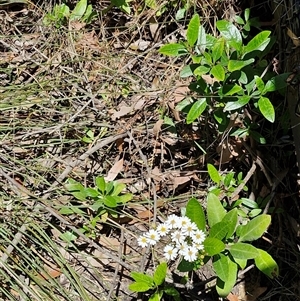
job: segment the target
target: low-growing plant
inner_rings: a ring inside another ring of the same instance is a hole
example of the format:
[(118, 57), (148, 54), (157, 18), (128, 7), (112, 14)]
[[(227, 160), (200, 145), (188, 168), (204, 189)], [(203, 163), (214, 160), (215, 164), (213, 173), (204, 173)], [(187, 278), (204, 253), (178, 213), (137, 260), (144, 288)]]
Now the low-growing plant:
[(96, 12), (93, 11), (92, 5), (88, 5), (86, 0), (80, 0), (71, 12), (69, 6), (63, 3), (58, 5), (58, 4), (55, 5), (52, 12), (46, 14), (43, 20), (43, 24), (46, 25), (54, 24), (58, 28), (64, 25), (66, 25), (70, 22), (75, 21), (79, 21), (87, 24), (91, 22), (96, 15)]
[(165, 283), (165, 279), (167, 274), (167, 262), (163, 262), (159, 264), (154, 272), (153, 276), (147, 274), (135, 272), (131, 272), (131, 277), (136, 281), (129, 285), (129, 289), (134, 292), (149, 292), (151, 294), (148, 300), (151, 301), (160, 301), (164, 294), (165, 294), (173, 297), (175, 301), (180, 300), (179, 293), (174, 287)]
[[(153, 246), (154, 250), (158, 242), (166, 244), (164, 248), (164, 257), (168, 260), (176, 260), (179, 256), (181, 260), (177, 268), (180, 272), (187, 272), (201, 268), (205, 264), (211, 262), (217, 279), (216, 284), (216, 290), (221, 297), (225, 297), (229, 294), (236, 282), (239, 270), (243, 270), (247, 267), (248, 263), (253, 261), (256, 267), (270, 278), (278, 277), (279, 271), (278, 266), (270, 254), (263, 250), (252, 245), (252, 241), (259, 239), (269, 227), (271, 220), (271, 216), (257, 211), (256, 214), (244, 214), (241, 208), (254, 205), (247, 199), (243, 199), (229, 207), (225, 201), (221, 200), (219, 196), (221, 189), (214, 189), (207, 195), (207, 204), (205, 210), (200, 204), (197, 199), (191, 198), (188, 202), (184, 212), (184, 216), (180, 217), (173, 215), (169, 216), (166, 221), (138, 238), (138, 243), (141, 247), (145, 247), (149, 245)], [(213, 177), (218, 186), (223, 189), (222, 184), (222, 177), (217, 181), (215, 173)], [(215, 171), (210, 166), (210, 174)]]
[[(123, 191), (126, 187), (126, 185), (122, 183), (118, 183), (117, 181), (112, 181), (106, 182), (104, 177), (95, 177), (95, 187), (85, 187), (79, 182), (69, 178), (65, 185), (66, 189), (74, 196), (77, 201), (76, 204), (73, 203), (69, 205), (63, 206), (59, 209), (59, 212), (64, 215), (69, 215), (76, 214), (80, 216), (89, 218), (89, 222), (84, 225), (80, 230), (88, 236), (93, 237), (95, 228), (97, 223), (106, 221), (108, 216), (118, 218), (118, 207), (122, 206), (132, 199), (132, 194), (128, 193), (123, 193)], [(72, 233), (68, 233), (63, 236), (68, 240), (73, 240), (77, 237)], [(88, 210), (90, 214), (87, 213)]]
[(269, 93), (286, 88), (286, 80), (289, 75), (288, 73), (276, 75), (273, 71), (269, 71), (269, 64), (265, 58), (269, 52), (275, 40), (271, 35), (271, 31), (261, 31), (248, 42), (244, 39), (249, 37), (249, 26), (254, 23), (249, 21), (249, 10), (245, 15), (245, 21), (239, 16), (236, 25), (226, 20), (220, 20), (215, 23), (220, 35), (216, 37), (211, 34), (206, 33), (205, 28), (201, 25), (199, 15), (195, 14), (189, 22), (186, 34), (186, 41), (163, 45), (158, 52), (168, 56), (187, 57), (186, 61), (192, 61), (183, 67), (180, 74), (182, 78), (192, 77), (194, 81), (188, 86), (194, 96), (186, 98), (177, 105), (176, 109), (186, 113), (186, 124), (192, 124), (206, 112), (213, 116), (215, 124), (220, 132), (225, 132), (233, 116), (239, 116), (243, 123), (237, 130), (232, 129), (232, 134), (239, 136), (253, 135), (253, 138), (260, 142), (264, 142), (259, 133), (254, 130), (259, 126), (253, 121), (248, 119), (243, 113), (246, 108), (255, 114), (262, 114), (270, 123), (275, 121), (275, 109), (269, 98)]

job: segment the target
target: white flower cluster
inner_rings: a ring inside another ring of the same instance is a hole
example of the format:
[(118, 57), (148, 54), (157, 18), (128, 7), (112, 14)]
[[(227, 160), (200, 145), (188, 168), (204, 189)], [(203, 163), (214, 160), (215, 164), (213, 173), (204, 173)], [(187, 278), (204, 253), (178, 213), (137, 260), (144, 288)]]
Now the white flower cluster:
[(186, 261), (193, 262), (198, 258), (199, 251), (204, 249), (203, 243), (205, 239), (206, 235), (203, 231), (198, 229), (197, 225), (193, 222), (187, 217), (179, 217), (175, 215), (170, 215), (167, 219), (163, 224), (159, 224), (155, 230), (153, 228), (146, 233), (138, 238), (138, 246), (145, 247), (149, 245), (155, 245), (160, 239), (162, 237), (169, 235), (171, 239), (170, 243), (164, 247), (164, 255), (167, 260), (173, 260), (179, 255), (183, 256)]

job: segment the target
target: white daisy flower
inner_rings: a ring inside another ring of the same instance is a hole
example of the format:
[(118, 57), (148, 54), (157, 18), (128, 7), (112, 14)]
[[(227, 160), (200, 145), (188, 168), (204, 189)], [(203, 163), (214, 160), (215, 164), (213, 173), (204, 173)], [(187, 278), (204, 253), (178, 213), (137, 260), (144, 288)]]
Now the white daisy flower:
[(199, 230), (194, 231), (193, 235), (192, 233), (191, 236), (192, 240), (194, 243), (201, 244), (203, 243), (206, 237), (205, 233), (201, 230), (197, 229)]
[(198, 250), (193, 246), (189, 246), (184, 250), (183, 255), (183, 256), (186, 261), (193, 262), (197, 259), (198, 254)]
[(142, 246), (140, 247), (145, 248), (147, 245), (148, 247), (149, 242), (147, 237), (145, 236), (140, 236), (137, 240), (139, 246)]
[(158, 232), (156, 230), (152, 229), (146, 234), (146, 236), (148, 239), (148, 243), (151, 245), (155, 245), (160, 238), (160, 236)]
[(164, 251), (164, 255), (167, 260), (173, 260), (177, 257), (178, 249), (175, 247), (171, 245), (167, 245), (166, 247), (165, 245)]
[(164, 236), (169, 233), (169, 229), (166, 223), (161, 223), (163, 224), (159, 224), (157, 227), (157, 229), (156, 229), (160, 236)]
[(177, 230), (175, 231), (172, 233), (171, 232), (171, 237), (172, 241), (176, 243), (176, 244), (180, 244), (184, 242), (186, 237), (186, 235), (185, 235), (180, 231)]
[(184, 233), (188, 236), (192, 236), (194, 233), (194, 232), (198, 230), (198, 228), (196, 224), (197, 223), (191, 222), (187, 225), (182, 227), (182, 232)]
[(183, 242), (182, 243), (177, 245), (178, 250), (178, 254), (181, 255), (183, 255), (185, 251), (188, 247), (187, 241), (186, 243), (185, 241)]
[(178, 218), (177, 227), (180, 229), (184, 228), (190, 225), (191, 224), (191, 220), (188, 217), (184, 216), (185, 217), (180, 217)]
[(194, 243), (193, 245), (198, 251), (199, 249), (199, 251), (204, 249), (204, 245), (200, 243)]
[(173, 214), (171, 215), (167, 218), (167, 219), (165, 223), (169, 229), (172, 229), (177, 228), (177, 224), (178, 224), (179, 217)]

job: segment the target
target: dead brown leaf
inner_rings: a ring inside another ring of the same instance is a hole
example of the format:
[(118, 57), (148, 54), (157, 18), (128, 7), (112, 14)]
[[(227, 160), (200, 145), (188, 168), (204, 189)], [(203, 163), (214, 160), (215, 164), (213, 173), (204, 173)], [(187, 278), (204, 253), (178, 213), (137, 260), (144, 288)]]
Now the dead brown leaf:
[(107, 175), (105, 178), (106, 181), (113, 181), (122, 170), (123, 169), (123, 165), (124, 161), (123, 158), (119, 160), (112, 166)]
[(230, 301), (239, 301), (239, 297), (238, 296), (231, 293), (227, 296), (228, 301), (229, 300)]
[(153, 128), (153, 133), (155, 136), (158, 135), (161, 130), (161, 126), (163, 125), (164, 121), (165, 120), (159, 119), (155, 124)]
[(246, 296), (246, 301), (256, 301), (258, 297), (264, 293), (267, 289), (267, 287), (257, 287)]

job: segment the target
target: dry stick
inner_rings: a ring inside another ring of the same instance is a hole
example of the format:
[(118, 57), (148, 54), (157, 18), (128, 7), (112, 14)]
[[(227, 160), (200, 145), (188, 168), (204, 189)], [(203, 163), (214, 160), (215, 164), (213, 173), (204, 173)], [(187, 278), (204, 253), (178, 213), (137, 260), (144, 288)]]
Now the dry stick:
[[(116, 286), (116, 280), (119, 272), (119, 268), (120, 264), (118, 262), (117, 265), (115, 269), (115, 271), (112, 282), (111, 281), (111, 286), (107, 299), (107, 301), (113, 300), (111, 298), (111, 296)], [(122, 260), (123, 251), (124, 237), (124, 232), (125, 231), (121, 230), (121, 234), (120, 241), (119, 251), (118, 253), (120, 261)]]
[(254, 173), (256, 169), (256, 165), (254, 161), (253, 160), (252, 165), (250, 169), (247, 174), (243, 180), (243, 181), (235, 190), (232, 194), (231, 196), (231, 200), (234, 200), (236, 196), (240, 195), (239, 194), (242, 190), (246, 184), (252, 176)]

